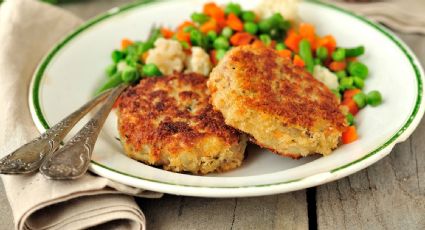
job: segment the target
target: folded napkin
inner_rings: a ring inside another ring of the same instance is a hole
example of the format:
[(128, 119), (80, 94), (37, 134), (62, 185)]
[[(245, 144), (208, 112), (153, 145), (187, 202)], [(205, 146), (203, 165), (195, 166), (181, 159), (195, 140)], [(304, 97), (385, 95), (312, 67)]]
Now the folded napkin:
[(425, 34), (425, 0), (391, 0), (377, 1), (371, 0), (370, 2), (364, 3), (355, 2), (355, 0), (348, 2), (345, 0), (326, 0), (329, 2), (344, 8), (354, 11), (371, 19), (384, 24), (394, 30), (404, 33), (412, 33)]
[[(130, 187), (99, 177), (89, 174), (78, 180), (68, 181), (57, 181), (47, 180), (38, 173), (33, 175), (23, 176), (1, 176), (9, 202), (13, 212), (16, 229), (84, 229), (89, 227), (102, 225), (101, 229), (145, 229), (145, 218), (132, 196), (159, 198), (161, 194)], [(28, 106), (28, 88), (31, 77), (40, 60), (57, 41), (82, 22), (76, 17), (53, 6), (31, 0), (8, 0), (0, 6), (0, 107), (0, 156), (3, 156), (35, 137), (39, 135), (32, 121)]]

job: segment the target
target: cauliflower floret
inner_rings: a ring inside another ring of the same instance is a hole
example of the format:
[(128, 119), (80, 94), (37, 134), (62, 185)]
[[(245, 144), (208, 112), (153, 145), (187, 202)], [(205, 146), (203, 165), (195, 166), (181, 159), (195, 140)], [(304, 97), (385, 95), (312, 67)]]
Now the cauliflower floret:
[(186, 60), (186, 73), (191, 72), (193, 72), (208, 76), (211, 70), (212, 66), (209, 56), (202, 48), (198, 47), (192, 47), (191, 51), (192, 55), (187, 57)]
[(317, 64), (314, 68), (313, 73), (314, 78), (315, 78), (323, 83), (330, 89), (338, 89), (338, 87), (339, 85), (337, 76), (328, 69), (325, 67), (318, 65)]
[(155, 41), (155, 48), (149, 50), (148, 56), (146, 60), (146, 64), (155, 64), (164, 75), (171, 75), (174, 71), (181, 72), (184, 67), (184, 63), (186, 56), (181, 45), (178, 41), (168, 39), (160, 38)]
[(300, 1), (298, 0), (264, 0), (256, 7), (255, 11), (261, 18), (265, 18), (270, 16), (279, 11), (286, 20), (290, 20), (295, 22), (299, 21), (298, 6)]

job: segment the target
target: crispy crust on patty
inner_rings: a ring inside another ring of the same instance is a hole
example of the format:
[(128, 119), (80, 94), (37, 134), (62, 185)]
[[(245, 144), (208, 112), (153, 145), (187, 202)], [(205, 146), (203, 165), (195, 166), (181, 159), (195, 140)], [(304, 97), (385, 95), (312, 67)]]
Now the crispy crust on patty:
[(328, 154), (338, 146), (341, 133), (346, 128), (345, 119), (338, 106), (338, 101), (334, 94), (323, 84), (315, 79), (303, 69), (293, 65), (290, 59), (282, 58), (274, 51), (264, 47), (244, 46), (232, 49), (213, 71), (208, 82), (208, 86), (212, 95), (212, 103), (215, 108), (222, 112), (227, 124), (249, 134), (257, 144), (270, 149), (277, 153), (295, 158), (315, 153)]
[(209, 103), (209, 96), (205, 77), (198, 74), (176, 74), (170, 76), (144, 79), (136, 86), (130, 88), (124, 92), (119, 101), (119, 115), (118, 126), (124, 148), (129, 156), (136, 159), (152, 165), (162, 166), (166, 169), (178, 172), (188, 171), (197, 174), (203, 174), (215, 171), (226, 171), (239, 166), (243, 159), (246, 140), (238, 131), (226, 125), (220, 112), (214, 111)]

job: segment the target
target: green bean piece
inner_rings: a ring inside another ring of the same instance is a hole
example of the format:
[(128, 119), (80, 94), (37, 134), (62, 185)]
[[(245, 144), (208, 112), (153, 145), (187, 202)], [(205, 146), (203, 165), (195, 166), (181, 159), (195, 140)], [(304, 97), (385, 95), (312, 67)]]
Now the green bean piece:
[(180, 43), (184, 49), (189, 49), (190, 47), (189, 43), (185, 41), (180, 41)]
[(337, 48), (332, 54), (332, 59), (335, 61), (343, 61), (345, 58), (346, 57), (345, 53), (345, 49), (341, 48)]
[(303, 59), (306, 65), (307, 69), (310, 73), (312, 73), (314, 68), (314, 62), (310, 43), (307, 39), (303, 39), (299, 44), (299, 54), (301, 58), (302, 59)]
[(364, 89), (363, 88), (365, 84), (363, 79), (357, 76), (354, 76), (353, 79), (354, 86), (360, 89)]
[(368, 71), (369, 73), (367, 66), (362, 63), (358, 61), (353, 62), (349, 63), (348, 68), (349, 73), (354, 76), (357, 76), (365, 80), (368, 75)]
[(382, 102), (382, 97), (380, 92), (376, 90), (369, 92), (366, 97), (367, 97), (367, 104), (368, 104), (374, 107), (380, 105)]
[(111, 64), (107, 67), (105, 71), (108, 77), (112, 77), (117, 71), (117, 67), (115, 63), (114, 63), (112, 64)]
[(364, 46), (359, 46), (357, 47), (352, 48), (348, 48), (344, 49), (346, 50), (346, 57), (356, 57), (360, 56), (364, 54), (365, 50)]
[(343, 78), (347, 77), (346, 71), (342, 70), (335, 73), (336, 77), (337, 76), (339, 80)]
[(216, 51), (216, 58), (217, 60), (221, 60), (225, 55), (227, 52), (227, 51), (223, 49), (220, 49)]
[(254, 35), (258, 32), (258, 28), (257, 24), (256, 24), (252, 22), (247, 22), (245, 23), (244, 24), (244, 30), (249, 33), (253, 35)]
[(121, 75), (122, 81), (128, 83), (136, 81), (138, 78), (138, 73), (136, 69), (136, 68), (128, 66), (122, 71)]
[(188, 33), (195, 29), (197, 29), (193, 26), (187, 26), (182, 30), (187, 33)]
[(233, 31), (230, 27), (227, 27), (223, 28), (221, 35), (227, 38), (229, 38), (233, 35)]
[(362, 92), (360, 92), (353, 96), (353, 99), (357, 105), (360, 109), (365, 107), (367, 104), (367, 99), (366, 95)]
[(111, 55), (112, 61), (115, 63), (117, 63), (125, 57), (124, 53), (118, 50), (114, 50)]
[(245, 22), (255, 22), (256, 16), (254, 12), (252, 11), (246, 11), (242, 13), (242, 20)]
[(339, 101), (340, 101), (342, 97), (340, 92), (338, 91), (340, 90), (331, 89), (331, 90), (337, 98)]
[(118, 72), (113, 75), (113, 76), (109, 78), (107, 82), (106, 82), (97, 90), (96, 94), (99, 94), (108, 89), (113, 88), (123, 83), (123, 81), (119, 72)]
[(323, 47), (324, 46), (319, 46), (316, 50), (316, 57), (322, 60), (323, 60), (327, 59), (328, 55), (328, 51), (327, 48)]
[(228, 41), (225, 37), (221, 36), (217, 38), (214, 42), (214, 48), (218, 50), (219, 49), (225, 49), (225, 50), (229, 48), (230, 46)]
[(203, 24), (209, 20), (210, 18), (209, 16), (203, 13), (198, 13), (194, 12), (196, 13), (192, 13), (191, 18), (193, 21), (199, 24)]
[(349, 126), (351, 126), (355, 124), (355, 120), (353, 115), (350, 113), (349, 112), (346, 116), (346, 119)]
[(286, 49), (286, 45), (285, 44), (280, 42), (281, 43), (277, 43), (275, 49), (279, 51), (279, 50), (283, 50)]
[(314, 58), (314, 64), (317, 65), (323, 65), (322, 60), (321, 60), (318, 58)]
[(226, 15), (232, 13), (236, 15), (237, 16), (239, 16), (242, 12), (241, 6), (239, 4), (235, 3), (231, 3), (227, 4), (227, 5), (225, 9), (225, 13)]
[(266, 46), (270, 45), (272, 41), (271, 37), (267, 34), (261, 34), (259, 37), (259, 38)]
[(142, 71), (143, 75), (147, 77), (161, 76), (162, 74), (158, 67), (155, 64), (151, 63), (143, 66)]

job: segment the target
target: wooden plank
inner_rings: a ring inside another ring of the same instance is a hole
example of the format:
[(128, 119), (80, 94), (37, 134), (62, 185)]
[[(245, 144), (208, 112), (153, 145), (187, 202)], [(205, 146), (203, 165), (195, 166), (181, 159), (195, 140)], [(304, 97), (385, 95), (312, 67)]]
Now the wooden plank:
[(146, 199), (138, 199), (138, 204), (142, 209), (146, 216), (148, 228), (151, 229), (236, 229), (308, 229), (307, 204), (306, 199), (305, 190), (296, 192), (271, 196), (247, 198), (227, 199), (211, 199), (205, 198), (183, 197), (168, 195), (158, 200)]
[[(391, 154), (376, 164), (349, 177), (317, 188), (317, 205), (318, 229), (372, 229), (425, 229), (425, 223), (425, 121), (424, 119), (413, 135), (405, 142), (397, 145)], [(425, 41), (423, 37), (412, 35), (404, 35), (403, 39), (416, 46), (411, 46), (424, 63), (425, 60)]]

